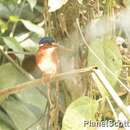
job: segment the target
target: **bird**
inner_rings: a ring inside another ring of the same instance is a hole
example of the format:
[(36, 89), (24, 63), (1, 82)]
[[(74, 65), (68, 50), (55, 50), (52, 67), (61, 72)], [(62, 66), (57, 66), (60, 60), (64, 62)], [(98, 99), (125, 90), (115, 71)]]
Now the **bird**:
[(48, 99), (51, 105), (49, 106), (52, 106), (53, 102), (52, 104), (51, 95), (51, 90), (50, 83), (49, 83), (52, 78), (56, 75), (58, 68), (58, 59), (57, 50), (58, 46), (56, 45), (56, 41), (51, 37), (44, 37), (40, 39), (39, 44), (39, 48), (35, 56), (36, 61), (36, 65), (38, 66), (42, 73), (42, 76), (44, 81), (48, 86)]
[(39, 42), (39, 48), (37, 52), (35, 58), (36, 56), (36, 63), (40, 70), (42, 71), (43, 75), (44, 78), (46, 82), (50, 80), (56, 73), (57, 71), (58, 59), (57, 52), (56, 50), (58, 46), (55, 44), (55, 40), (53, 38), (49, 37), (43, 37)]

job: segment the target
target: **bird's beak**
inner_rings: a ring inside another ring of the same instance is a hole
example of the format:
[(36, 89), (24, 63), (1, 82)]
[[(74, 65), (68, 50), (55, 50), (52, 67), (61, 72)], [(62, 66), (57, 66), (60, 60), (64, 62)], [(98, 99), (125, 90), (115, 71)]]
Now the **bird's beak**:
[(65, 47), (56, 43), (52, 43), (53, 46), (57, 48), (59, 48), (65, 51), (73, 52), (73, 50)]
[(59, 48), (59, 45), (55, 43), (52, 43), (52, 46), (57, 48), (58, 46)]

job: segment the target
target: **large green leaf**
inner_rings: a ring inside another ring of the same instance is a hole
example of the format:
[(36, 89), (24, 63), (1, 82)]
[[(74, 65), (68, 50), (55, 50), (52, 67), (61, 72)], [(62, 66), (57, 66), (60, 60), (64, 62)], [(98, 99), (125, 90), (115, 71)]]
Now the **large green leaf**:
[[(14, 51), (17, 52), (22, 52), (23, 50), (23, 49), (20, 44), (20, 43), (17, 42), (15, 38), (5, 37), (3, 39), (6, 45)], [(16, 55), (20, 60), (21, 62), (23, 60), (24, 56), (25, 55), (16, 53)]]
[[(12, 64), (8, 63), (6, 64), (4, 64), (0, 66), (0, 89), (5, 89), (3, 88), (11, 87), (15, 86), (15, 85), (23, 82), (27, 80), (24, 75), (19, 72)], [(2, 103), (6, 97), (7, 96), (0, 96), (0, 103)]]
[(38, 108), (36, 108), (37, 110), (37, 112), (38, 110), (41, 114), (42, 110), (43, 112), (46, 106), (47, 101), (45, 97), (39, 93), (39, 91), (35, 88), (31, 89), (31, 90), (20, 93), (17, 94), (18, 98), (23, 102), (33, 107), (33, 106)]
[(17, 129), (18, 130), (23, 130), (25, 129), (38, 120), (38, 119), (34, 114), (34, 113), (29, 110), (28, 107), (27, 107), (19, 101), (15, 99), (10, 99), (12, 100), (7, 100), (2, 104), (2, 108), (6, 111), (11, 119), (14, 123)]
[(0, 66), (0, 89), (3, 88), (12, 87), (16, 85), (17, 84), (21, 83), (25, 81), (27, 81), (26, 77), (17, 70), (12, 64), (8, 63), (6, 64), (4, 64)]
[(85, 128), (84, 124), (84, 121), (88, 121), (91, 120), (95, 121), (95, 115), (97, 111), (98, 107), (98, 105), (97, 101), (92, 99), (88, 97), (84, 97), (86, 96), (82, 97), (76, 100), (70, 104), (70, 105), (67, 109), (64, 116), (62, 124), (62, 130), (87, 130), (85, 129), (90, 130), (90, 129), (92, 130), (91, 128), (87, 129), (87, 125)]
[(8, 126), (5, 122), (0, 119), (0, 130), (14, 130)]
[[(10, 87), (14, 87), (14, 86), (23, 82), (27, 81), (26, 77), (15, 68), (12, 64), (8, 63), (6, 64), (5, 64), (1, 66), (0, 67), (0, 89), (2, 89)], [(46, 103), (46, 99), (38, 92), (36, 88), (32, 88), (34, 89), (28, 90), (27, 91), (17, 94), (18, 98), (25, 103), (28, 103), (26, 104), (30, 105), (37, 107), (40, 110), (45, 108)], [(0, 103), (6, 98), (2, 96), (1, 98), (0, 96)]]
[[(116, 78), (118, 78), (121, 71), (122, 65), (121, 55), (117, 46), (114, 39), (106, 37), (105, 38), (101, 38), (97, 39), (92, 42), (91, 42), (90, 46), (91, 48), (95, 53), (97, 57), (94, 56), (91, 52), (92, 51), (89, 51), (88, 56), (88, 66), (96, 65), (103, 73), (112, 85), (112, 86), (116, 86), (115, 85), (117, 81)], [(99, 61), (100, 60), (96, 58), (99, 57), (101, 61), (102, 59), (103, 64)], [(110, 71), (116, 76), (111, 76), (113, 75), (109, 72)], [(108, 69), (107, 69), (103, 66), (105, 65)], [(109, 68), (109, 71), (108, 70)]]
[(11, 128), (15, 129), (16, 127), (14, 125), (13, 121), (11, 121), (9, 116), (8, 116), (6, 112), (5, 114), (5, 110), (4, 112), (1, 108), (0, 111), (0, 122), (2, 122), (3, 124), (3, 122), (8, 126)]
[[(10, 120), (11, 118), (18, 129), (16, 130), (21, 130), (26, 127), (30, 125), (38, 119), (34, 116), (36, 115), (39, 118), (42, 112), (43, 111), (44, 111), (46, 104), (47, 101), (45, 97), (41, 94), (39, 92), (36, 88), (33, 88), (33, 89), (22, 92), (17, 94), (17, 98), (21, 100), (13, 100), (9, 101), (4, 99), (7, 97), (0, 97), (0, 102), (1, 100), (3, 108), (10, 116)], [(8, 63), (6, 64), (4, 64), (1, 66), (0, 67), (0, 87), (2, 89), (10, 87), (14, 87), (14, 86), (23, 82), (27, 81), (26, 77), (17, 70), (12, 64)], [(25, 119), (27, 115), (29, 119), (26, 120), (28, 120), (27, 122)], [(37, 128), (32, 127), (34, 128), (32, 130)], [(26, 121), (25, 122), (22, 121), (24, 120)], [(21, 112), (22, 116), (20, 114)], [(25, 124), (23, 124), (24, 122)], [(29, 109), (30, 108), (32, 109)]]
[(37, 44), (31, 39), (29, 38), (27, 39), (22, 42), (21, 41), (21, 46), (27, 50), (31, 52), (36, 53), (38, 49), (38, 44)]
[[(9, 18), (7, 17), (11, 15), (11, 13), (7, 7), (2, 3), (0, 1), (0, 17), (5, 18)], [(13, 6), (12, 8), (11, 6), (13, 5), (9, 6), (10, 7), (11, 7), (11, 9), (15, 7)]]
[(14, 39), (16, 38), (4, 37), (3, 39), (6, 45), (10, 48), (15, 51), (21, 51), (19, 52), (23, 51), (23, 49), (20, 45), (20, 43), (19, 43)]
[(21, 20), (21, 21), (24, 25), (29, 31), (37, 33), (39, 36), (44, 36), (45, 34), (44, 29), (41, 27), (35, 24), (30, 21), (26, 20)]
[(30, 51), (28, 52), (36, 53), (39, 47), (38, 43), (39, 39), (38, 35), (36, 34), (32, 34), (30, 35), (31, 32), (27, 32), (29, 33), (22, 33), (16, 36), (15, 35), (15, 39), (19, 42), (20, 42), (20, 44), (24, 49)]

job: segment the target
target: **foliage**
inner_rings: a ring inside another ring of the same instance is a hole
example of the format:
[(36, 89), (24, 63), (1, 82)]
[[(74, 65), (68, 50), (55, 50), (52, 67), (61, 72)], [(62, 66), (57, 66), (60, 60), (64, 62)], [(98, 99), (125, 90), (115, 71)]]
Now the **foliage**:
[[(108, 19), (119, 11), (118, 8), (123, 9), (127, 7), (127, 2), (120, 0), (101, 0), (97, 1), (89, 0), (47, 0), (38, 0), (0, 0), (0, 73), (0, 92), (3, 90), (9, 90), (12, 88), (16, 88), (23, 83), (28, 83), (28, 81), (35, 81), (35, 78), (40, 78), (41, 74), (35, 64), (35, 56), (34, 56), (38, 49), (38, 40), (46, 35), (53, 36), (58, 41), (61, 46), (61, 51), (59, 48), (59, 58), (62, 62), (60, 65), (61, 72), (73, 72), (73, 70), (81, 68), (74, 76), (68, 75), (68, 77), (58, 83), (60, 87), (60, 95), (57, 94), (57, 83), (52, 81), (52, 94), (56, 105), (51, 111), (49, 108), (47, 96), (47, 85), (38, 83), (35, 88), (25, 90), (21, 92), (10, 95), (6, 94), (4, 95), (0, 95), (0, 130), (38, 130), (47, 129), (49, 123), (48, 118), (52, 118), (54, 124), (53, 125), (63, 130), (76, 130), (85, 129), (78, 123), (82, 120), (88, 120), (92, 119), (96, 120), (95, 116), (98, 111), (104, 114), (103, 117), (107, 118), (106, 112), (106, 108), (100, 111), (98, 107), (104, 108), (107, 102), (99, 104), (97, 98), (99, 101), (102, 94), (97, 90), (97, 85), (92, 78), (89, 72), (80, 75), (84, 69), (84, 68), (96, 65), (103, 73), (114, 89), (117, 89), (117, 79), (119, 79), (123, 65), (122, 58), (118, 47), (115, 41), (115, 36), (120, 33), (125, 35), (122, 28), (122, 30), (115, 26), (111, 26), (112, 30), (107, 36), (103, 34), (93, 39), (90, 38), (86, 31), (89, 27), (91, 22), (101, 18), (105, 16)], [(83, 33), (88, 43), (87, 48), (82, 37), (77, 30), (76, 21), (78, 17), (80, 24)], [(101, 22), (101, 26), (103, 25), (103, 31), (107, 32), (103, 24)], [(96, 32), (100, 34), (100, 28), (97, 28)], [(111, 112), (112, 111), (108, 106), (107, 110)], [(105, 93), (105, 98), (109, 96)], [(129, 99), (128, 95), (125, 96)], [(118, 111), (118, 108), (114, 109)], [(112, 114), (111, 118), (114, 118)], [(82, 95), (87, 95), (83, 97)], [(127, 36), (125, 36), (126, 40)]]
[(68, 107), (66, 111), (63, 119), (63, 123), (62, 130), (76, 130), (74, 129), (81, 130), (85, 130), (87, 126), (88, 130), (89, 129), (87, 125), (85, 128), (84, 125), (84, 121), (86, 121), (90, 120), (95, 121), (96, 119), (95, 120), (95, 115), (98, 110), (98, 102), (95, 101), (97, 100), (92, 100), (91, 98), (85, 97), (80, 97), (80, 98), (71, 103)]
[[(110, 82), (114, 88), (114, 85), (115, 87), (117, 81), (116, 80), (121, 72), (122, 64), (122, 59), (118, 48), (117, 47), (114, 39), (108, 38), (100, 39), (100, 38), (96, 40), (95, 40), (92, 42), (90, 47), (95, 51), (96, 56), (98, 56), (101, 60), (103, 62), (99, 62), (99, 61), (89, 50), (88, 57), (88, 66), (95, 65), (99, 67), (106, 77)], [(110, 72), (103, 66), (106, 65), (110, 71), (112, 71)], [(115, 77), (111, 75), (111, 73), (112, 72), (113, 74), (114, 72)]]

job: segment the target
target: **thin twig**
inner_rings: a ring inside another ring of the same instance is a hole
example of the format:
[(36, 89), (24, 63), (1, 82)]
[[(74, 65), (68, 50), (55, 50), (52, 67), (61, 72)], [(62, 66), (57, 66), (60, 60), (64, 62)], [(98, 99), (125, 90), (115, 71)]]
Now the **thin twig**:
[[(23, 83), (15, 86), (3, 89), (0, 90), (0, 96), (9, 95), (21, 92), (27, 89), (31, 89), (32, 88), (40, 86), (38, 85), (43, 85), (43, 79), (41, 78), (37, 79), (36, 79), (29, 81)], [(57, 74), (51, 81), (60, 80), (65, 80), (67, 76), (72, 75), (79, 74), (83, 73), (90, 72), (92, 71), (94, 67), (87, 67), (89, 68), (85, 68), (74, 70), (69, 72), (61, 73)]]

